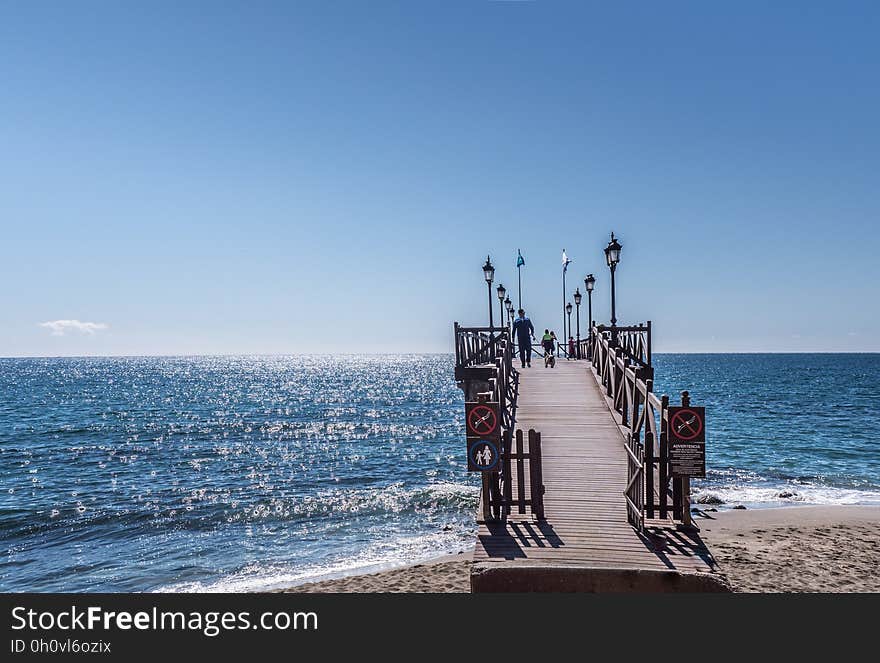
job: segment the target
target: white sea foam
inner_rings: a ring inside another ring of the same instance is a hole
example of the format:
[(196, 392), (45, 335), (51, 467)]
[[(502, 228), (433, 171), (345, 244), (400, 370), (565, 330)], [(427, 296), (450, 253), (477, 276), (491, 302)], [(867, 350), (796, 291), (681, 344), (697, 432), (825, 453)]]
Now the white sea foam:
[[(315, 581), (389, 569), (423, 561), (441, 555), (459, 552), (470, 544), (474, 535), (473, 526), (446, 525), (443, 530), (426, 534), (375, 541), (362, 551), (354, 551), (348, 557), (317, 563), (262, 563), (250, 564), (227, 576), (216, 580), (176, 583), (160, 588), (158, 592), (234, 592), (263, 591)], [(452, 506), (455, 510), (476, 508), (479, 490), (476, 486), (451, 482), (437, 482), (425, 486), (407, 487), (400, 483), (376, 489), (341, 489), (323, 493), (318, 501), (335, 513), (361, 514), (377, 510), (393, 513), (415, 508), (442, 513)], [(317, 504), (307, 506), (306, 511), (315, 513), (319, 510)]]
[(787, 504), (838, 505), (880, 505), (880, 490), (863, 490), (807, 485), (777, 485), (773, 486), (740, 484), (741, 485), (714, 486), (696, 490), (692, 493), (691, 503), (701, 505), (731, 505), (742, 504), (757, 507), (769, 507)]
[(159, 588), (157, 592), (199, 593), (248, 592), (268, 591), (306, 583), (386, 570), (420, 562), (446, 554), (452, 554), (462, 551), (473, 538), (474, 533), (458, 529), (438, 532), (421, 536), (399, 538), (391, 542), (379, 542), (372, 545), (366, 550), (347, 559), (323, 564), (310, 564), (299, 566), (292, 564), (251, 564), (228, 576), (212, 581), (203, 582), (199, 581), (178, 583)]

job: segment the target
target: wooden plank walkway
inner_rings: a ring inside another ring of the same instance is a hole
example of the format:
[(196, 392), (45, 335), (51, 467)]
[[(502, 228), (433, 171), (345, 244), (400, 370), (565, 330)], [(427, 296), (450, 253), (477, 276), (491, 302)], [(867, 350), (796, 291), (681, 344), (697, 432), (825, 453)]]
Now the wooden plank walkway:
[(664, 523), (650, 522), (644, 536), (629, 525), (623, 493), (627, 479), (627, 458), (617, 416), (610, 409), (589, 362), (558, 360), (555, 368), (546, 368), (538, 357), (531, 368), (521, 369), (517, 419), (520, 430), (534, 429), (541, 432), (546, 521), (540, 523), (530, 515), (511, 514), (505, 523), (480, 524), (472, 574), (473, 591), (723, 591), (725, 587), (712, 556), (698, 536)]

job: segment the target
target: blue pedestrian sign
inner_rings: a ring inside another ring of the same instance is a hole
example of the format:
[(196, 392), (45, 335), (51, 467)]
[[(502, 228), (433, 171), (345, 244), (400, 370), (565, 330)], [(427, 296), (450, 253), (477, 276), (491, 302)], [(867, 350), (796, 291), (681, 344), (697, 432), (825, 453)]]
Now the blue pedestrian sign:
[(468, 471), (475, 472), (488, 472), (497, 471), (500, 455), (498, 447), (494, 441), (482, 438), (482, 439), (467, 440), (468, 460)]

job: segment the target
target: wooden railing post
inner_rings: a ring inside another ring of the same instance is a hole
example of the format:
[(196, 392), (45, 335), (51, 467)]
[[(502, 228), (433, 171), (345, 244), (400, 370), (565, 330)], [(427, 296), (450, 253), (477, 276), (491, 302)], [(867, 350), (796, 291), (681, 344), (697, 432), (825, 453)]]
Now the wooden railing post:
[(661, 425), (659, 451), (660, 455), (659, 470), (659, 486), (660, 518), (665, 519), (668, 515), (668, 473), (669, 465), (668, 442), (668, 411), (669, 399), (668, 395), (661, 396), (661, 408), (660, 419)]
[[(524, 457), (523, 437), (522, 430), (517, 430), (516, 439), (516, 464), (518, 497), (518, 513), (525, 514), (525, 486)], [(534, 431), (530, 429), (529, 434), (529, 451), (531, 454), (532, 444), (532, 439)]]
[(651, 399), (651, 395), (653, 391), (653, 379), (646, 380), (645, 406), (645, 430), (644, 437), (645, 459), (645, 486), (646, 508), (647, 518), (654, 518), (654, 448), (655, 438), (654, 434), (655, 416)]
[(542, 472), (541, 445), (541, 434), (531, 429), (529, 431), (529, 462), (530, 484), (530, 495), (532, 512), (539, 521), (545, 520), (543, 497), (544, 490)]
[[(510, 431), (505, 431), (503, 438), (505, 447), (502, 453), (503, 481), (503, 496), (506, 504), (502, 514), (506, 516), (510, 513), (510, 504), (512, 500), (511, 463), (511, 457), (512, 443)], [(517, 431), (517, 436), (521, 435), (521, 431)]]

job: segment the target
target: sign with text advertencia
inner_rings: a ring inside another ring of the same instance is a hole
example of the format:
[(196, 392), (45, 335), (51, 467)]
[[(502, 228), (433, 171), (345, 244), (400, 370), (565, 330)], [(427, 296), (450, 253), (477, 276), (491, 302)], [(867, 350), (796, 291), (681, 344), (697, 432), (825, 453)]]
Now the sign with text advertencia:
[(496, 439), (500, 438), (501, 423), (500, 419), (499, 406), (498, 402), (468, 402), (465, 404), (466, 410), (466, 432), (468, 438), (487, 438)]
[(473, 472), (490, 472), (497, 471), (500, 457), (499, 446), (495, 440), (485, 439), (467, 439), (468, 466), (468, 471)]
[(705, 408), (686, 406), (679, 407), (671, 406), (668, 410), (668, 436), (670, 472), (673, 477), (705, 477)]

